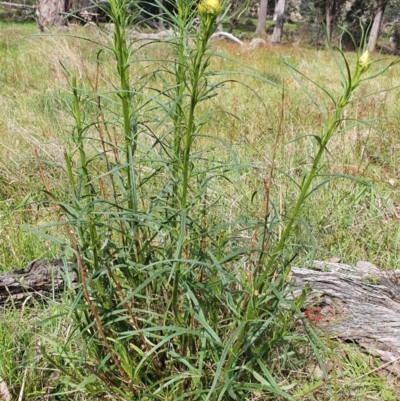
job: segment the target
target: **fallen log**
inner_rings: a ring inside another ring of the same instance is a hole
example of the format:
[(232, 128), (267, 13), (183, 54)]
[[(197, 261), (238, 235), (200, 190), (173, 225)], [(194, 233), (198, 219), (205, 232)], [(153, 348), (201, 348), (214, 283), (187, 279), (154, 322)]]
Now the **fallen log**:
[(68, 273), (68, 278), (73, 282), (77, 282), (77, 275), (74, 271), (74, 265), (70, 264), (68, 268), (68, 272), (65, 272), (63, 260), (59, 259), (51, 259), (47, 260), (36, 260), (29, 263), (25, 269), (17, 269), (0, 274), (0, 307), (8, 305), (13, 305), (18, 306), (24, 303), (29, 299), (45, 299), (53, 296), (64, 290), (64, 281)]
[[(129, 35), (131, 39), (136, 40), (166, 40), (174, 37), (175, 33), (171, 30), (164, 30), (157, 32), (149, 33), (145, 33), (139, 32), (132, 30)], [(247, 46), (244, 42), (237, 38), (233, 35), (229, 33), (219, 31), (210, 36), (210, 41), (218, 38), (222, 38), (230, 40), (236, 43), (241, 46)], [(254, 42), (252, 41), (249, 45), (250, 49), (254, 48)], [(266, 42), (262, 40), (265, 45)]]
[(37, 7), (35, 6), (25, 5), (27, 4), (12, 3), (0, 1), (0, 7), (2, 7), (14, 9), (30, 10), (33, 14), (36, 11)]
[(240, 45), (241, 46), (245, 46), (245, 43), (236, 37), (232, 34), (221, 31), (218, 31), (211, 35), (210, 40), (210, 41), (216, 38), (220, 38), (221, 37), (232, 41)]
[(320, 262), (315, 262), (308, 268), (292, 268), (291, 277), (296, 287), (308, 286), (312, 289), (306, 301), (312, 312), (311, 317), (316, 328), (321, 334), (340, 339), (357, 343), (371, 354), (380, 358), (386, 364), (385, 368), (393, 373), (400, 375), (400, 271), (384, 272), (369, 262), (358, 262), (355, 267), (338, 263)]

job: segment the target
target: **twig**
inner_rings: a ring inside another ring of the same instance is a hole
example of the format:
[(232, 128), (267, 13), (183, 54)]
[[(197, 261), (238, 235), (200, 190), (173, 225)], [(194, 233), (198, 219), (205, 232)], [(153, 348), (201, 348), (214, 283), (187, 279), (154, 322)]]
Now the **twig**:
[(356, 378), (349, 383), (355, 382), (359, 380), (364, 377), (376, 372), (377, 371), (384, 369), (388, 366), (400, 360), (400, 357), (398, 357), (386, 363)]
[(18, 401), (22, 401), (23, 399), (24, 389), (26, 381), (27, 371), (27, 369), (25, 369), (23, 377), (23, 379), (19, 395), (18, 400)]

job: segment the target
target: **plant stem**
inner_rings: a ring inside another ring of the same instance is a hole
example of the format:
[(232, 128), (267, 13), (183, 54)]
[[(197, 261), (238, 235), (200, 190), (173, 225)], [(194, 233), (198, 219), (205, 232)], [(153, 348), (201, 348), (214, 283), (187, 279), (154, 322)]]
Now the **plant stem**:
[[(183, 325), (183, 320), (178, 305), (178, 294), (182, 263), (181, 261), (184, 249), (187, 245), (186, 240), (186, 224), (187, 206), (188, 190), (191, 173), (190, 164), (193, 139), (196, 133), (195, 113), (201, 94), (199, 83), (204, 73), (204, 57), (206, 53), (207, 43), (213, 31), (216, 16), (207, 16), (203, 20), (203, 32), (198, 43), (195, 51), (193, 67), (190, 70), (190, 89), (191, 87), (189, 108), (187, 118), (186, 131), (184, 135), (185, 142), (184, 145), (182, 171), (182, 181), (180, 195), (180, 237), (182, 240), (178, 242), (179, 247), (176, 253), (176, 262), (172, 295), (172, 307), (179, 324)], [(180, 53), (179, 58), (180, 62), (184, 62), (184, 50), (187, 45), (188, 36), (184, 35), (178, 49)], [(179, 140), (179, 147), (183, 136), (181, 130), (181, 121), (178, 122), (179, 136), (175, 138), (175, 150), (178, 146), (176, 141)], [(177, 109), (181, 112), (180, 116), (184, 118), (183, 105)], [(185, 84), (180, 81), (180, 85)], [(182, 34), (184, 31), (181, 27)], [(182, 102), (182, 97), (179, 102)]]

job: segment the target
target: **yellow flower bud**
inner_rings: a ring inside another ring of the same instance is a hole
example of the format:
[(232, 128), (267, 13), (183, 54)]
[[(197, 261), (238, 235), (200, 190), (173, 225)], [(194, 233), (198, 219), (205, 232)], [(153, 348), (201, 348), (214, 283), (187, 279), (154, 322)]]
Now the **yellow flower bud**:
[(366, 50), (360, 57), (358, 62), (360, 67), (364, 69), (368, 67), (370, 63), (370, 55), (368, 50)]
[(204, 0), (198, 5), (198, 9), (200, 13), (211, 14), (215, 14), (213, 13), (219, 12), (220, 8), (220, 1), (218, 0)]

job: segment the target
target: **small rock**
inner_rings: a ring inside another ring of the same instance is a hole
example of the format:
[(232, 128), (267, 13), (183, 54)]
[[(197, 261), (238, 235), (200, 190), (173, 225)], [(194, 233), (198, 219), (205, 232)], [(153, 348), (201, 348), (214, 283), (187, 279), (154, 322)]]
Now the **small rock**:
[(266, 46), (267, 42), (263, 39), (259, 38), (255, 38), (253, 39), (252, 39), (249, 45), (249, 49), (253, 49)]
[(4, 380), (0, 377), (0, 400), (5, 401), (10, 401), (10, 393), (8, 389), (7, 385)]

